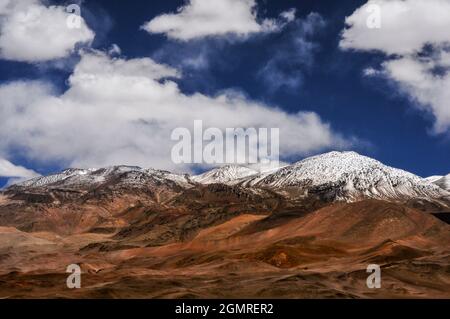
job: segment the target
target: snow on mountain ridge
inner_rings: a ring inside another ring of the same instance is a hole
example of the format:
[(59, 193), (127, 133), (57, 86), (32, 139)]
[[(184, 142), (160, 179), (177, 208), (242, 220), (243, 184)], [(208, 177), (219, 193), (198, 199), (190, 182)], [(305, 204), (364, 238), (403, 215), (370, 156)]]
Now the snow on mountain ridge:
[(219, 167), (200, 175), (194, 176), (193, 175), (192, 180), (196, 182), (205, 184), (220, 183), (227, 183), (236, 181), (243, 178), (255, 175), (259, 173), (258, 171), (244, 166), (234, 165), (224, 165), (226, 166)]
[[(262, 173), (249, 167), (234, 165), (226, 165), (196, 176), (179, 175), (165, 171), (128, 166), (115, 166), (98, 169), (69, 169), (57, 174), (35, 178), (17, 185), (19, 187), (88, 187), (111, 180), (116, 180), (122, 184), (131, 185), (143, 185), (149, 181), (157, 184), (171, 182), (188, 187), (192, 186), (192, 181), (203, 184), (222, 183), (230, 185), (238, 184), (242, 186), (257, 188), (261, 187), (284, 191), (291, 189), (296, 189), (298, 194), (318, 193), (325, 194), (339, 200), (355, 200), (361, 198), (399, 199), (410, 198), (450, 198), (450, 192), (434, 184), (429, 181), (406, 171), (387, 166), (376, 160), (353, 152), (330, 152), (320, 155), (310, 157), (291, 165)], [(445, 185), (449, 186), (450, 175)]]
[(307, 158), (290, 166), (282, 168), (271, 174), (263, 174), (249, 179), (245, 184), (249, 186), (261, 186), (274, 188), (293, 187), (299, 187), (307, 190), (317, 188), (331, 188), (337, 195), (338, 199), (351, 199), (363, 197), (377, 198), (428, 197), (440, 197), (450, 195), (426, 181), (420, 177), (405, 171), (387, 166), (376, 160), (359, 154), (355, 152), (331, 152)]
[(46, 176), (37, 177), (20, 183), (16, 184), (17, 186), (28, 187), (39, 187), (44, 186), (55, 183), (61, 182), (76, 176), (82, 176), (86, 175), (91, 171), (88, 169), (74, 169), (70, 168), (72, 169), (67, 169), (59, 173), (54, 174)]
[(29, 187), (33, 188), (38, 187), (64, 186), (65, 187), (88, 186), (102, 183), (109, 179), (116, 177), (122, 177), (121, 182), (127, 184), (137, 184), (141, 183), (143, 178), (150, 177), (159, 181), (162, 182), (169, 180), (180, 184), (183, 183), (188, 183), (186, 176), (174, 174), (166, 171), (151, 169), (145, 169), (134, 166), (113, 166), (109, 167), (96, 169), (68, 169), (58, 173), (46, 176), (36, 178), (17, 184), (16, 187)]

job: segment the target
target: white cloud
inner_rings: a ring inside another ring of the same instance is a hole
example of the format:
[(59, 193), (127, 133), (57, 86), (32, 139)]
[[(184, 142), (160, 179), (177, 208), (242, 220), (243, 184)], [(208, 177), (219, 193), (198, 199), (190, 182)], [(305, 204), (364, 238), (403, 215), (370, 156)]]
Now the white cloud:
[[(281, 26), (280, 22), (272, 19), (265, 19), (258, 21), (256, 10), (256, 0), (191, 0), (184, 6), (179, 8), (175, 14), (163, 14), (144, 24), (142, 28), (150, 33), (157, 33), (166, 34), (169, 38), (186, 41), (188, 40), (210, 36), (223, 36), (229, 34), (234, 34), (238, 36), (247, 36), (254, 33), (277, 31)], [(282, 13), (281, 17), (288, 22), (295, 17), (295, 11), (290, 10)]]
[[(439, 45), (443, 43), (450, 43), (450, 1), (446, 0), (376, 0), (369, 1), (364, 5), (356, 10), (352, 15), (346, 18), (346, 22), (347, 28), (344, 30), (340, 44), (341, 48), (346, 49), (352, 49), (368, 51), (373, 50), (384, 52), (388, 54), (402, 54), (413, 53), (421, 50), (426, 44)], [(367, 21), (372, 13), (368, 11), (369, 6), (376, 4), (380, 7), (381, 28), (368, 28)]]
[(435, 133), (445, 133), (450, 127), (450, 72), (446, 72), (444, 75), (434, 74), (433, 69), (439, 61), (409, 57), (404, 57), (383, 63), (384, 75), (397, 82), (401, 90), (407, 94), (422, 110), (433, 113), (435, 120), (433, 129)]
[(47, 163), (54, 161), (64, 166), (97, 167), (118, 164), (126, 164), (175, 170), (190, 169), (172, 164), (170, 154), (174, 143), (170, 139), (172, 129), (179, 127), (192, 128), (194, 120), (203, 120), (204, 127), (231, 128), (263, 127), (280, 128), (280, 153), (287, 156), (305, 155), (325, 149), (347, 147), (350, 143), (331, 129), (329, 124), (323, 122), (317, 114), (310, 112), (291, 114), (247, 99), (235, 94), (225, 93), (215, 97), (210, 97), (200, 94), (186, 95), (181, 92), (175, 82), (163, 78), (180, 76), (177, 71), (169, 67), (157, 64), (148, 58), (127, 60), (111, 58), (103, 53), (82, 53), (82, 58), (69, 80), (69, 89), (61, 95), (54, 93), (51, 87), (41, 82), (14, 82), (0, 86), (0, 136), (7, 137), (0, 140), (0, 154), (7, 154), (13, 149), (20, 149), (29, 160)]
[(86, 43), (90, 43), (94, 38), (95, 34), (89, 28), (80, 16), (80, 27), (70, 28), (67, 23), (70, 13), (66, 13), (66, 8), (61, 6), (45, 6), (38, 0), (0, 0), (0, 57), (9, 60), (29, 62), (39, 62), (62, 58), (72, 53), (75, 49), (77, 44)]
[(38, 174), (32, 170), (25, 168), (24, 167), (15, 165), (6, 159), (0, 158), (0, 177), (4, 177), (25, 178), (30, 178), (35, 177), (40, 175)]
[[(346, 19), (347, 28), (343, 31), (340, 45), (341, 49), (350, 49), (366, 51), (378, 51), (386, 54), (385, 62), (381, 66), (381, 70), (377, 71), (371, 66), (364, 71), (364, 75), (373, 76), (383, 76), (394, 81), (399, 89), (413, 101), (415, 106), (433, 115), (435, 119), (434, 128), (434, 133), (443, 133), (450, 129), (450, 31), (450, 0), (378, 0), (370, 1), (355, 11), (351, 16)], [(379, 5), (381, 16), (381, 28), (368, 28), (367, 19), (372, 13), (367, 11), (368, 6), (374, 4)]]

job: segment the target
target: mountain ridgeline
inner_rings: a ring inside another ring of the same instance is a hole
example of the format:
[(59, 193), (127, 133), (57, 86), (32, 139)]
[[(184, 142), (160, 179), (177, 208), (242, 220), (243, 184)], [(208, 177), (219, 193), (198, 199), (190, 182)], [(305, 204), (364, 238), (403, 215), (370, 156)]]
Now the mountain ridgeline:
[(250, 192), (271, 191), (287, 198), (298, 200), (313, 197), (328, 201), (353, 202), (370, 198), (384, 200), (405, 202), (411, 200), (421, 200), (445, 206), (450, 198), (448, 178), (439, 176), (432, 179), (424, 179), (411, 173), (384, 165), (378, 161), (352, 152), (331, 152), (302, 160), (294, 164), (264, 172), (243, 166), (229, 165), (217, 168), (200, 175), (194, 176), (175, 174), (165, 171), (126, 166), (119, 166), (97, 169), (69, 169), (57, 174), (35, 178), (8, 188), (5, 193), (49, 194), (53, 192), (69, 190), (83, 194), (109, 189), (134, 190), (138, 189), (151, 191), (159, 188), (169, 190), (184, 190), (216, 184), (242, 189)]

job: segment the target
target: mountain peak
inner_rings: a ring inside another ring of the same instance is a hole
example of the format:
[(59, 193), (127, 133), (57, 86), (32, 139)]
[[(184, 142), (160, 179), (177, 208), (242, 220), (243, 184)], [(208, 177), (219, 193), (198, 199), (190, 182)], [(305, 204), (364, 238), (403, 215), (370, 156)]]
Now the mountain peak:
[(191, 179), (199, 183), (207, 184), (220, 183), (226, 183), (234, 181), (260, 173), (253, 169), (249, 168), (245, 166), (233, 165), (224, 165), (224, 166), (217, 168), (207, 172), (200, 175), (195, 176)]
[(389, 167), (374, 159), (354, 152), (339, 152), (335, 151), (307, 158), (292, 165), (283, 168), (271, 174), (262, 174), (256, 178), (251, 179), (248, 184), (255, 186), (278, 188), (294, 187), (304, 190), (305, 195), (312, 192), (326, 193), (333, 198), (343, 200), (354, 200), (362, 198), (389, 198), (393, 199), (402, 198), (431, 197), (441, 197), (449, 194), (418, 176), (400, 169)]
[(334, 160), (339, 161), (354, 161), (361, 162), (365, 161), (376, 162), (380, 163), (380, 162), (374, 159), (360, 154), (354, 151), (332, 151), (326, 153), (320, 154), (306, 158), (294, 164), (295, 165), (303, 163), (306, 161), (330, 161)]

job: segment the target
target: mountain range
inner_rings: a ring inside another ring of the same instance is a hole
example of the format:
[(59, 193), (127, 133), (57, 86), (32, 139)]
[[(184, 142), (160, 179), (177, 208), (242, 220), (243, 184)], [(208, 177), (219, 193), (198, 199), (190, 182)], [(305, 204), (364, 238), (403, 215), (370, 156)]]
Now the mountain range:
[[(400, 297), (450, 297), (448, 287), (450, 280), (450, 228), (448, 221), (450, 202), (448, 176), (423, 178), (353, 152), (332, 152), (308, 158), (294, 164), (262, 172), (246, 166), (226, 165), (195, 176), (129, 166), (117, 166), (95, 169), (68, 169), (56, 174), (36, 178), (9, 187), (0, 193), (0, 297), (94, 297), (206, 298), (225, 297), (331, 297), (335, 298)], [(70, 291), (63, 286), (66, 266), (75, 263), (81, 265), (84, 273), (85, 289)], [(385, 268), (384, 289), (370, 290), (365, 285), (365, 268), (373, 262)]]
[(450, 198), (449, 188), (450, 176), (435, 176), (425, 179), (405, 171), (387, 166), (378, 161), (354, 152), (331, 152), (309, 158), (288, 166), (261, 172), (244, 166), (232, 165), (226, 165), (199, 175), (193, 176), (176, 174), (165, 171), (127, 166), (119, 166), (97, 169), (68, 169), (60, 173), (32, 179), (9, 188), (9, 190), (16, 189), (33, 189), (46, 188), (50, 189), (65, 188), (88, 189), (112, 182), (136, 187), (150, 182), (159, 183), (176, 184), (181, 187), (193, 187), (197, 184), (216, 184), (237, 185), (253, 189), (258, 188), (278, 190), (293, 190), (298, 194), (301, 190), (306, 198), (310, 194), (321, 194), (333, 200), (354, 201), (364, 198), (374, 198), (396, 200), (415, 198), (438, 199)]

